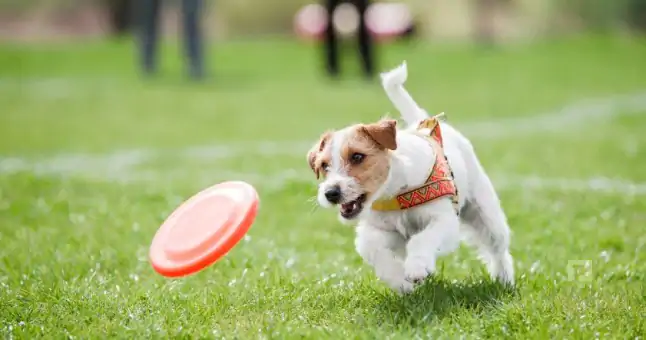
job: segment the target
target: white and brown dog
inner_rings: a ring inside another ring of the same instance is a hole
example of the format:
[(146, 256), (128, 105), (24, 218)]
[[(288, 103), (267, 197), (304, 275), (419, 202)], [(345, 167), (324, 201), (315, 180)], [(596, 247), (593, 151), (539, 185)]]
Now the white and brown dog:
[(403, 117), (409, 127), (399, 130), (395, 120), (383, 119), (377, 123), (352, 125), (339, 130), (326, 132), (308, 153), (308, 163), (316, 175), (325, 179), (319, 184), (317, 199), (320, 206), (327, 207), (338, 206), (340, 220), (345, 223), (357, 222), (356, 250), (367, 263), (374, 267), (377, 276), (391, 287), (402, 292), (412, 291), (415, 284), (435, 272), (436, 259), (457, 249), (466, 234), (479, 252), (492, 277), (507, 284), (514, 284), (513, 260), (509, 252), (510, 231), (494, 187), (479, 161), (469, 140), (450, 125), (428, 114), (416, 104), (403, 85), (407, 77), (406, 62), (398, 67), (382, 75), (382, 84), (388, 96)]

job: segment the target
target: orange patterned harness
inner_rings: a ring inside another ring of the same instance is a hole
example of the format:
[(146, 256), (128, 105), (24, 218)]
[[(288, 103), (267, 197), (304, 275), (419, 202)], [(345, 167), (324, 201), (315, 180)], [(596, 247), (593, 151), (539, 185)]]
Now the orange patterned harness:
[(426, 128), (430, 129), (430, 133), (426, 138), (430, 143), (434, 150), (436, 155), (435, 163), (427, 179), (424, 184), (414, 189), (399, 194), (392, 198), (379, 200), (375, 201), (372, 205), (372, 209), (378, 211), (392, 211), (408, 209), (431, 201), (446, 196), (452, 196), (452, 200), (455, 211), (459, 216), (459, 210), (458, 191), (454, 181), (454, 176), (443, 148), (443, 140), (438, 119), (439, 114), (421, 122), (418, 127), (418, 131)]

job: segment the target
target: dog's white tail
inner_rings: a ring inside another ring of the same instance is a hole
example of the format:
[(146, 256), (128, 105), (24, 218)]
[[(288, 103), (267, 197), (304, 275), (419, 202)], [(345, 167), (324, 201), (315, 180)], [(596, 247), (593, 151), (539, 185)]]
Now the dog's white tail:
[(428, 113), (417, 105), (417, 104), (411, 96), (403, 86), (407, 79), (407, 66), (405, 60), (401, 65), (387, 72), (381, 74), (382, 85), (389, 98), (401, 115), (406, 123), (410, 125), (416, 124), (420, 121), (429, 117)]

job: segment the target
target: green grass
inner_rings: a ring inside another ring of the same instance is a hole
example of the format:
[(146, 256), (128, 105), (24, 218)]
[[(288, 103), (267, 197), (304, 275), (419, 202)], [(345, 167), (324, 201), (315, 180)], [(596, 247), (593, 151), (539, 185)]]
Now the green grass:
[[(353, 229), (339, 225), (333, 212), (320, 209), (312, 213), (308, 199), (315, 194), (315, 181), (305, 164), (306, 141), (316, 139), (324, 129), (373, 120), (394, 111), (378, 84), (349, 79), (334, 83), (320, 77), (319, 50), (287, 41), (219, 43), (210, 52), (214, 80), (192, 85), (182, 78), (182, 66), (176, 48), (167, 49), (161, 79), (139, 80), (131, 46), (124, 42), (96, 42), (68, 45), (0, 46), (0, 332), (4, 337), (89, 338), (401, 338), (595, 338), (643, 339), (646, 329), (646, 221), (644, 191), (635, 194), (552, 187), (538, 188), (520, 184), (500, 186), (500, 196), (513, 230), (512, 253), (516, 259), (517, 289), (509, 292), (487, 280), (485, 270), (468, 248), (440, 260), (438, 275), (409, 296), (401, 297), (387, 290), (354, 251)], [(462, 46), (385, 46), (379, 59), (382, 70), (407, 59), (410, 72), (408, 90), (431, 112), (445, 111), (458, 128), (484, 121), (527, 118), (583, 99), (646, 92), (646, 45), (644, 41), (580, 38), (495, 50), (483, 50)], [(566, 127), (515, 134), (502, 128), (499, 137), (471, 136), (486, 169), (501, 183), (507, 177), (535, 176), (576, 180), (603, 177), (635, 183), (646, 183), (646, 110), (624, 109), (611, 118), (584, 120)], [(254, 183), (261, 196), (261, 210), (249, 235), (226, 258), (195, 276), (170, 281), (154, 273), (147, 260), (148, 246), (159, 224), (176, 205), (202, 187), (237, 176)], [(224, 157), (211, 149), (212, 156), (187, 155), (184, 149), (198, 146), (234, 146), (238, 152)], [(150, 159), (129, 165), (115, 155), (132, 148), (149, 152)], [(281, 141), (287, 150), (279, 154), (254, 150), (260, 141)], [(62, 170), (63, 155), (80, 155), (87, 158), (70, 160)], [(570, 266), (576, 260), (589, 261), (588, 277), (585, 268)], [(8, 158), (26, 163), (10, 172)], [(283, 177), (290, 168), (295, 175)]]

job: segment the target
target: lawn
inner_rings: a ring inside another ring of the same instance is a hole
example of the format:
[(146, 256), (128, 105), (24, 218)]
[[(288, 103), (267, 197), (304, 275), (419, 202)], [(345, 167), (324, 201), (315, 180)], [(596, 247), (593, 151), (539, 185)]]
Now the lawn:
[[(397, 114), (377, 82), (368, 83), (356, 78), (333, 82), (321, 77), (319, 51), (310, 46), (280, 40), (228, 42), (213, 47), (209, 58), (215, 77), (204, 85), (186, 82), (176, 46), (167, 48), (161, 78), (141, 80), (137, 75), (129, 42), (93, 42), (58, 45), (0, 45), (0, 334), (6, 338), (291, 338), (378, 339), (443, 338), (585, 339), (598, 338), (643, 339), (646, 332), (646, 78), (646, 41), (587, 37), (487, 50), (464, 46), (402, 45), (383, 46), (379, 59), (382, 70), (407, 60), (410, 74), (407, 88), (429, 112), (446, 112), (448, 119), (469, 136), (498, 189), (513, 232), (512, 254), (515, 258), (517, 287), (510, 292), (489, 281), (483, 266), (467, 247), (439, 261), (437, 276), (404, 298), (388, 290), (354, 252), (353, 229), (338, 223), (334, 212), (311, 207), (316, 183), (305, 161), (305, 152), (323, 130)], [(160, 222), (184, 199), (207, 186), (229, 178), (250, 181), (262, 198), (258, 219), (246, 238), (226, 258), (196, 275), (171, 281), (155, 273), (147, 261), (148, 246)], [(354, 56), (349, 54), (347, 71), (354, 72)]]

